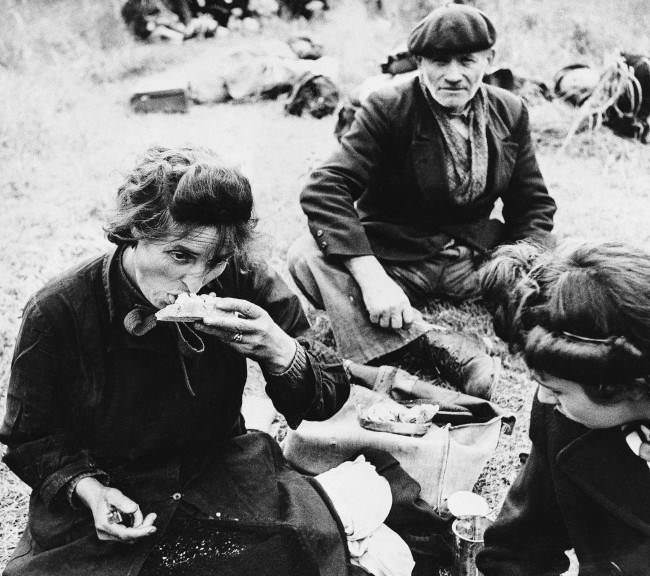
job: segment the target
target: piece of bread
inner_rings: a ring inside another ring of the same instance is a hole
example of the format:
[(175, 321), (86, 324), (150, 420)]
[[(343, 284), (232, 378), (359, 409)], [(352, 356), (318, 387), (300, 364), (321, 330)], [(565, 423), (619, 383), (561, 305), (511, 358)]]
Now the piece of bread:
[(389, 399), (385, 399), (375, 403), (359, 413), (359, 424), (364, 428), (376, 431), (393, 433), (405, 435), (420, 436), (426, 433), (432, 424), (433, 417), (437, 414), (440, 406), (431, 404), (420, 404), (409, 407), (401, 405)]
[(217, 310), (218, 297), (212, 293), (199, 295), (194, 293), (180, 293), (175, 302), (159, 310), (155, 315), (158, 321), (183, 322), (190, 322), (199, 321), (208, 316), (214, 314)]
[(431, 404), (420, 404), (409, 407), (401, 405), (399, 403), (389, 400), (385, 400), (377, 402), (366, 409), (364, 413), (364, 418), (377, 422), (391, 422), (414, 423), (421, 424), (431, 422), (437, 412), (440, 406)]

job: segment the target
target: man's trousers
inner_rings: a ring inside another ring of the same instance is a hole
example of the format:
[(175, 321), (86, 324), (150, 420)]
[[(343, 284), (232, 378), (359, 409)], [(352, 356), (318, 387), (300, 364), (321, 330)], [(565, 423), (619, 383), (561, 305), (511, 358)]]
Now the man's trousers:
[[(427, 331), (426, 325), (416, 323), (407, 329), (382, 328), (370, 322), (359, 286), (343, 264), (325, 259), (312, 237), (305, 235), (297, 240), (289, 250), (288, 259), (289, 270), (296, 284), (309, 301), (317, 308), (328, 312), (338, 350), (342, 357), (363, 364), (406, 346)], [(381, 262), (388, 275), (402, 288), (414, 307), (420, 307), (435, 297), (461, 301), (475, 298), (479, 293), (477, 266), (474, 252), (468, 247), (453, 243), (440, 253), (424, 261), (392, 263)]]

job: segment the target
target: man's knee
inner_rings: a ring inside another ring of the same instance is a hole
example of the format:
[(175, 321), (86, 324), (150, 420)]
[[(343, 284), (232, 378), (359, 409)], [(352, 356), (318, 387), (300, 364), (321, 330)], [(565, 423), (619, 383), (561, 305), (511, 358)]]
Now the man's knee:
[(449, 258), (444, 267), (440, 277), (439, 290), (445, 297), (455, 302), (461, 302), (478, 298), (480, 294), (479, 277), (479, 266), (477, 262), (477, 253), (472, 249), (463, 245), (457, 245), (452, 249), (456, 254), (450, 253)]
[(307, 278), (313, 277), (312, 269), (315, 263), (323, 258), (320, 251), (311, 236), (307, 235), (303, 235), (296, 240), (290, 247), (287, 253), (287, 264), (290, 274), (296, 281)]
[(315, 308), (323, 309), (323, 304), (318, 281), (316, 277), (320, 275), (316, 271), (324, 265), (324, 259), (320, 251), (311, 236), (305, 235), (298, 238), (290, 247), (287, 253), (287, 263), (288, 269), (296, 285), (302, 293)]

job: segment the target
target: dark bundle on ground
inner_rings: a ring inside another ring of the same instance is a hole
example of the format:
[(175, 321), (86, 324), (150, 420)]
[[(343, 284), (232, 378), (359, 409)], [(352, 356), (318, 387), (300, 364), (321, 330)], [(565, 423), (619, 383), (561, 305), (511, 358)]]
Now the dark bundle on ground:
[(337, 87), (328, 77), (307, 72), (296, 81), (288, 101), (285, 106), (286, 113), (294, 115), (300, 116), (305, 112), (316, 118), (322, 118), (334, 112), (338, 104), (339, 98), (339, 92)]
[(328, 10), (329, 6), (327, 0), (279, 0), (280, 10), (281, 15), (291, 17), (302, 17), (309, 19), (318, 11)]
[[(647, 144), (650, 131), (649, 120), (650, 114), (650, 57), (638, 54), (621, 53), (614, 67), (607, 68), (600, 76), (596, 69), (583, 64), (572, 64), (559, 70), (554, 76), (554, 92), (556, 96), (575, 106), (587, 105), (590, 98), (596, 101), (592, 107), (597, 121), (601, 120), (604, 125), (609, 127), (618, 135), (635, 138)], [(606, 101), (606, 105), (599, 107), (600, 100)]]
[(635, 138), (647, 143), (650, 131), (649, 119), (650, 115), (650, 57), (642, 55), (621, 53), (625, 63), (632, 69), (634, 80), (631, 84), (630, 89), (625, 91), (619, 98), (614, 105), (607, 109), (604, 123), (618, 134)]
[(483, 82), (487, 84), (500, 87), (519, 95), (529, 104), (534, 104), (541, 100), (552, 100), (552, 94), (547, 85), (543, 82), (539, 80), (525, 77), (515, 73), (509, 68), (499, 68), (484, 76)]
[(249, 0), (206, 0), (202, 2), (195, 0), (190, 0), (186, 3), (188, 4), (193, 17), (203, 14), (207, 14), (213, 17), (220, 26), (227, 26), (230, 18), (233, 12), (242, 18), (248, 17), (253, 15), (249, 7)]
[(121, 13), (125, 23), (132, 31), (137, 38), (144, 39), (148, 38), (151, 32), (151, 22), (164, 19), (168, 25), (172, 25), (177, 22), (181, 22), (181, 17), (185, 3), (183, 0), (128, 0), (122, 7)]
[(227, 26), (233, 13), (242, 18), (254, 15), (249, 8), (249, 0), (206, 0), (202, 2), (197, 0), (127, 0), (121, 11), (124, 21), (137, 37), (141, 39), (147, 39), (155, 26), (162, 25), (175, 29), (182, 33), (186, 31), (183, 27), (189, 25), (192, 19), (204, 15), (210, 16), (221, 26)]

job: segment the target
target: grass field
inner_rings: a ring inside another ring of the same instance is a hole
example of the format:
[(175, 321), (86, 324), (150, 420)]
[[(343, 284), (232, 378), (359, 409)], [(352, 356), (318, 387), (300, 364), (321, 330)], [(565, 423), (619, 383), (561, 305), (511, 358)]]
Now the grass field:
[[(267, 21), (261, 33), (185, 44), (152, 46), (135, 43), (121, 26), (118, 0), (6, 0), (0, 27), (0, 242), (5, 247), (0, 253), (0, 412), (4, 413), (4, 398), (12, 350), (25, 300), (50, 277), (87, 256), (97, 254), (107, 247), (101, 227), (121, 176), (145, 147), (154, 143), (208, 145), (240, 164), (253, 183), (265, 256), (282, 272), (287, 248), (306, 227), (297, 200), (304, 177), (334, 147), (333, 116), (322, 120), (285, 116), (281, 101), (195, 107), (186, 115), (133, 115), (126, 104), (135, 84), (144, 77), (174, 67), (181, 70), (200, 64), (204, 74), (219, 73), (225, 51), (234, 43), (244, 46), (285, 37), (306, 27), (319, 36), (327, 53), (339, 62), (341, 87), (348, 91), (363, 78), (376, 72), (387, 52), (404, 39), (407, 28), (435, 2), (387, 0), (381, 13), (355, 0), (334, 1), (334, 9), (315, 23)], [(560, 104), (545, 104), (531, 110), (540, 164), (548, 185), (559, 206), (555, 227), (560, 238), (619, 239), (647, 246), (650, 242), (650, 147), (617, 137), (605, 130), (577, 135), (563, 152), (559, 146), (571, 120), (571, 111)], [(486, 0), (476, 3), (492, 14), (500, 34), (498, 60), (549, 83), (555, 70), (573, 61), (599, 64), (613, 48), (650, 54), (650, 24), (646, 0), (569, 2), (558, 0)], [(517, 468), (519, 452), (526, 449), (527, 412), (533, 389), (522, 362), (500, 346), (506, 371), (497, 392), (497, 401), (518, 415), (517, 433), (504, 439), (477, 486), (496, 510)], [(0, 567), (4, 564), (24, 526), (29, 490), (0, 464)], [(439, 321), (491, 336), (490, 319), (479, 306), (441, 307)]]

